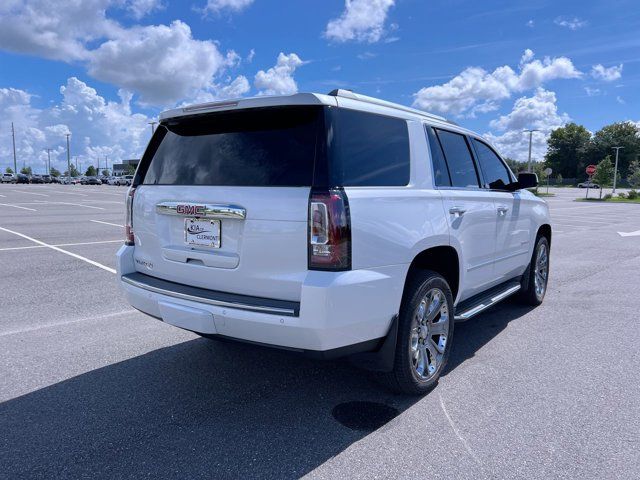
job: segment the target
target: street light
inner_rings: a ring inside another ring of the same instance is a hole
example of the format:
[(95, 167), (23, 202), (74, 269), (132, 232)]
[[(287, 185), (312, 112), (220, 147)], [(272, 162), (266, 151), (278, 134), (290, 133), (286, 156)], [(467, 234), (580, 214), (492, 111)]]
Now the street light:
[(11, 123), (12, 133), (13, 149), (14, 169), (14, 174), (18, 175), (17, 174), (18, 172), (17, 169), (16, 153), (15, 138), (15, 133), (14, 124), (13, 122)]
[(531, 173), (532, 171), (532, 136), (533, 132), (538, 132), (541, 130), (535, 129), (528, 129), (523, 131), (526, 133), (527, 131), (529, 134), (529, 140), (528, 161), (528, 172)]
[(71, 167), (70, 158), (70, 143), (69, 138), (71, 134), (69, 133), (68, 133), (64, 135), (66, 135), (67, 149), (68, 172), (69, 185), (71, 185), (71, 179), (70, 181), (71, 176), (71, 172), (70, 167)]
[(51, 148), (47, 148), (46, 151), (47, 149), (48, 157), (47, 172), (50, 176), (50, 156)]
[(615, 193), (616, 191), (617, 174), (618, 168), (618, 164), (619, 150), (625, 148), (620, 146), (615, 146), (617, 147), (612, 147), (616, 152), (615, 165), (614, 169), (613, 188), (612, 193)]

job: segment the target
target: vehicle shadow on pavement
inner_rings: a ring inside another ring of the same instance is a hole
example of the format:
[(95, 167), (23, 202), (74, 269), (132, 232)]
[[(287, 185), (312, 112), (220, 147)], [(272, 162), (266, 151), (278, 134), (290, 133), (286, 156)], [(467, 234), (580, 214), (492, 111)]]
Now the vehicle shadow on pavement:
[[(248, 345), (197, 339), (161, 349), (95, 370), (0, 404), (0, 463), (7, 478), (147, 477), (152, 478), (297, 478), (324, 463), (371, 432), (348, 429), (336, 421), (331, 414), (333, 407), (343, 402), (364, 401), (384, 403), (402, 412), (418, 401), (421, 397), (404, 397), (388, 392), (370, 375), (344, 362), (318, 362), (276, 350)], [(512, 321), (530, 310), (506, 304), (457, 327), (456, 337), (446, 374), (472, 356)]]
[(456, 323), (454, 333), (454, 343), (443, 376), (448, 374), (465, 361), (473, 357), (478, 350), (488, 343), (512, 322), (532, 311), (534, 307), (521, 305), (514, 301), (508, 300), (465, 322)]
[(280, 351), (247, 345), (197, 339), (161, 349), (89, 372), (5, 402), (0, 407), (0, 464), (6, 478), (122, 478), (297, 478), (323, 463), (369, 433), (346, 428), (331, 417), (332, 408), (339, 403), (357, 400), (384, 403), (402, 411), (419, 399), (394, 395), (384, 390), (366, 374), (343, 362), (316, 362)]

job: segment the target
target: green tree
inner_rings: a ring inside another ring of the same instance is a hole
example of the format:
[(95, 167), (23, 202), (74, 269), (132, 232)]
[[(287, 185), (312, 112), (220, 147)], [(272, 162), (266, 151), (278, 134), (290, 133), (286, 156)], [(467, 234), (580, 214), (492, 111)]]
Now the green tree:
[(103, 169), (101, 173), (102, 173), (103, 176), (109, 176), (109, 170), (105, 169)]
[[(80, 173), (74, 165), (72, 164), (70, 169), (71, 173), (71, 176), (74, 177), (80, 176)], [(68, 176), (68, 171), (64, 171), (63, 176)]]
[(568, 178), (574, 178), (582, 174), (586, 165), (588, 149), (590, 145), (591, 135), (587, 129), (583, 126), (575, 123), (570, 123), (552, 131), (548, 140), (548, 148), (545, 158), (546, 166), (551, 167), (553, 171)]
[(51, 167), (50, 170), (50, 172), (51, 176), (55, 177), (59, 177), (61, 175), (59, 169), (58, 171), (55, 167)]
[(563, 181), (563, 177), (562, 174), (558, 173), (558, 175), (556, 177), (556, 182), (558, 185), (562, 185)]
[(10, 174), (14, 173), (13, 169), (11, 167), (7, 167), (5, 171), (7, 173), (12, 173)]
[(85, 176), (96, 176), (97, 174), (96, 168), (92, 165), (90, 165), (87, 169), (85, 173)]
[(130, 164), (127, 164), (125, 175), (134, 175), (135, 173), (136, 167)]
[(30, 166), (26, 167), (22, 167), (22, 170), (21, 168), (20, 173), (27, 175), (31, 175), (32, 174), (32, 170)]
[(631, 162), (629, 166), (627, 179), (632, 187), (640, 187), (640, 160), (637, 158)]
[(633, 122), (619, 122), (604, 127), (595, 133), (589, 148), (588, 157), (591, 163), (595, 163), (609, 154), (614, 158), (615, 154), (613, 147), (618, 146), (624, 147), (619, 152), (618, 173), (620, 177), (627, 177), (631, 162), (636, 159), (640, 152), (640, 130)]
[(604, 187), (608, 187), (612, 185), (613, 179), (613, 175), (614, 167), (609, 154), (605, 158), (598, 163), (596, 171), (593, 177), (593, 181), (600, 185), (600, 199), (602, 196), (602, 191)]

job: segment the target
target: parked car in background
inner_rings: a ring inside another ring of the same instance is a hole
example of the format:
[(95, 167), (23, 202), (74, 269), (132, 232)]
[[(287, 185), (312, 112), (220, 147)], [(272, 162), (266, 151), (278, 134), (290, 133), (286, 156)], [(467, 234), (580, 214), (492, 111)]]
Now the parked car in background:
[(29, 182), (29, 176), (25, 174), (19, 173), (16, 177), (16, 183), (24, 183), (28, 184)]
[(578, 184), (578, 188), (587, 188), (598, 189), (600, 188), (599, 184), (589, 180), (586, 181)]
[(61, 184), (61, 178), (56, 176), (51, 176), (51, 183)]
[(30, 177), (30, 183), (35, 184), (44, 184), (45, 182), (42, 175), (36, 174), (35, 174)]
[(101, 182), (101, 184), (107, 184), (108, 182), (109, 177), (104, 175), (100, 175), (102, 176), (98, 176), (98, 178)]
[(44, 183), (48, 184), (52, 182), (52, 178), (51, 175), (47, 174), (45, 174), (40, 177), (42, 178)]
[(117, 185), (124, 186), (129, 186), (132, 184), (134, 176), (132, 175), (119, 176)]
[(108, 185), (118, 185), (118, 177), (112, 176), (110, 177), (109, 177), (107, 181)]
[(137, 309), (169, 324), (204, 335), (269, 345), (327, 358), (350, 354), (359, 365), (381, 372), (395, 391), (419, 395), (433, 389), (445, 367), (452, 343), (455, 321), (465, 321), (516, 293), (523, 304), (541, 305), (547, 289), (551, 228), (547, 203), (527, 190), (539, 183), (534, 173), (514, 174), (487, 139), (439, 116), (344, 90), (335, 90), (328, 95), (310, 94), (255, 98), (202, 106), (197, 109), (178, 108), (160, 115), (161, 126), (142, 158), (126, 200), (125, 243), (117, 253), (117, 276), (129, 302)]
[(16, 178), (15, 174), (11, 173), (3, 173), (1, 179), (0, 179), (2, 183), (16, 183)]
[(86, 177), (84, 185), (100, 185), (103, 183), (102, 182), (98, 177), (90, 176), (91, 177)]

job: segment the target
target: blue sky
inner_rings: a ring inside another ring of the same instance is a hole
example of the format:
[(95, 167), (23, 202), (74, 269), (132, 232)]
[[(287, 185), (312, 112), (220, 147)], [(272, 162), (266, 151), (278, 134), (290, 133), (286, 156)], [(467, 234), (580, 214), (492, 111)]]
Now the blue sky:
[(285, 94), (300, 91), (328, 92), (337, 86), (440, 113), (489, 137), (504, 154), (521, 159), (527, 150), (521, 129), (531, 127), (542, 129), (534, 144), (534, 156), (540, 160), (546, 147), (545, 136), (553, 128), (573, 120), (593, 131), (616, 120), (640, 121), (640, 5), (637, 0), (601, 1), (537, 1), (351, 0), (296, 1), (252, 0), (79, 0), (64, 2), (37, 0), (5, 0), (0, 7), (0, 108), (5, 112), (0, 121), (0, 168), (12, 164), (10, 121), (16, 122), (19, 160), (40, 167), (47, 147), (53, 148), (54, 164), (60, 166), (66, 158), (63, 133), (72, 132), (72, 154), (80, 156), (85, 165), (105, 156), (111, 161), (140, 155), (149, 138), (149, 124), (161, 110), (178, 104), (260, 94)]

